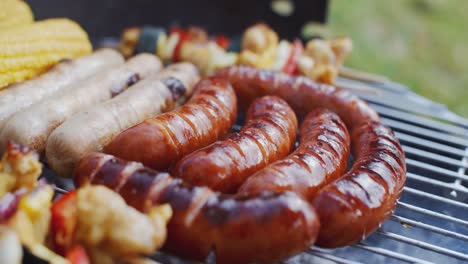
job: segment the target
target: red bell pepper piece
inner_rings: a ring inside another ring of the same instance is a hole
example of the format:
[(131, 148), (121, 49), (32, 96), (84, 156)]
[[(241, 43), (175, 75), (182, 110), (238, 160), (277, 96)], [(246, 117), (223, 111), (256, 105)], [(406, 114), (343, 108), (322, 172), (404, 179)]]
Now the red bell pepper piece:
[(216, 36), (215, 40), (216, 44), (225, 50), (227, 50), (229, 46), (230, 42), (230, 41), (226, 36), (222, 35), (217, 35), (219, 36)]
[(169, 32), (171, 33), (169, 34), (177, 34), (179, 35), (179, 39), (174, 49), (172, 59), (173, 62), (177, 62), (180, 61), (181, 58), (180, 57), (181, 49), (184, 42), (190, 39), (190, 34), (185, 30), (179, 27), (172, 27)]
[(85, 250), (82, 246), (78, 245), (76, 245), (68, 251), (65, 258), (69, 260), (71, 264), (89, 264), (91, 263), (89, 258)]
[(291, 52), (289, 57), (286, 63), (283, 67), (282, 72), (289, 74), (293, 74), (296, 73), (297, 69), (298, 61), (304, 49), (302, 42), (300, 40), (296, 40), (292, 43), (291, 48)]
[(77, 222), (76, 208), (77, 196), (77, 191), (71, 191), (63, 196), (53, 203), (51, 210), (51, 226), (52, 242), (54, 250), (59, 254), (64, 255), (72, 245), (74, 232), (76, 228)]

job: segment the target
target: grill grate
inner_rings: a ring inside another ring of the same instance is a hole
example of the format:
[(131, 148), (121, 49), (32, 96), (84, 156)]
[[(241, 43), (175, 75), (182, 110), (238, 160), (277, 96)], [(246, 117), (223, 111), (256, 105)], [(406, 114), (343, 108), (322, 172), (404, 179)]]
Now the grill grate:
[(434, 263), (463, 263), (468, 262), (468, 121), (448, 111), (444, 106), (434, 103), (411, 92), (402, 86), (391, 82), (377, 83), (340, 78), (337, 85), (350, 89), (370, 104), (382, 117), (382, 122), (393, 129), (400, 140), (407, 157), (408, 179), (401, 198), (392, 217), (382, 225), (378, 231), (359, 244), (332, 250), (314, 247), (299, 256), (294, 257), (284, 263), (302, 263), (312, 261), (323, 263)]
[[(468, 121), (450, 112), (443, 106), (432, 102), (411, 92), (403, 86), (389, 81), (376, 82), (339, 78), (337, 85), (351, 90), (370, 104), (382, 117), (382, 122), (392, 128), (400, 140), (407, 157), (406, 161), (408, 169), (407, 180), (402, 196), (392, 217), (382, 225), (377, 232), (358, 244), (336, 249), (311, 248), (302, 254), (282, 262), (287, 264), (304, 263), (423, 263), (466, 263), (468, 259)], [(154, 258), (164, 263), (187, 263), (157, 252)], [(67, 188), (56, 187), (57, 193), (65, 193)], [(59, 179), (52, 177), (59, 186), (70, 186), (61, 183)], [(241, 126), (235, 126), (233, 130), (238, 130)]]

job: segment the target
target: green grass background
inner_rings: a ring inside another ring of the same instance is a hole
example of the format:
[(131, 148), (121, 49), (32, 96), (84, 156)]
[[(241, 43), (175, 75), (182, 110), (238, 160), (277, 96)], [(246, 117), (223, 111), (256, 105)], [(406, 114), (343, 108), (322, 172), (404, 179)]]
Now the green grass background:
[(379, 0), (331, 0), (328, 20), (329, 34), (334, 35), (350, 35), (354, 42), (354, 49), (352, 55), (346, 62), (347, 66), (387, 76), (393, 80), (405, 84), (418, 93), (431, 99), (445, 104), (453, 111), (468, 118), (468, 0), (395, 0), (391, 1)]

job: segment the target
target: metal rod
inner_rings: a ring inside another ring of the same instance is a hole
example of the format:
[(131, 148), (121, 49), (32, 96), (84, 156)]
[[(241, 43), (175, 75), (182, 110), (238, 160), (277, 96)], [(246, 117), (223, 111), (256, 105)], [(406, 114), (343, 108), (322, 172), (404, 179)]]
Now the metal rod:
[(359, 262), (342, 258), (338, 256), (332, 255), (324, 251), (318, 249), (314, 247), (315, 248), (311, 248), (306, 251), (304, 251), (308, 254), (320, 257), (321, 258), (336, 262), (336, 263), (345, 264), (361, 264), (361, 262)]
[(416, 133), (433, 139), (440, 140), (451, 143), (455, 143), (464, 146), (468, 146), (468, 140), (460, 137), (441, 132), (438, 132), (434, 130), (431, 130), (417, 126), (406, 123), (401, 122), (386, 118), (381, 118), (382, 122), (386, 125), (398, 130), (403, 130), (409, 132)]
[(455, 185), (454, 183), (448, 183), (436, 180), (422, 176), (412, 173), (407, 173), (407, 178), (410, 179), (415, 180), (433, 185), (440, 187), (448, 188), (448, 189), (457, 191), (466, 194), (468, 194), (468, 189), (465, 188), (459, 185)]
[(405, 153), (409, 154), (416, 155), (423, 158), (428, 158), (437, 161), (456, 166), (461, 167), (468, 168), (468, 164), (465, 164), (458, 160), (447, 157), (437, 154), (423, 150), (403, 145), (405, 146), (402, 146)]
[(381, 83), (390, 82), (390, 80), (385, 76), (375, 74), (357, 70), (342, 66), (342, 67), (339, 68), (339, 75), (348, 79), (356, 80), (363, 81), (361, 82)]
[(381, 90), (375, 89), (374, 87), (370, 86), (367, 84), (360, 82), (344, 81), (336, 80), (335, 85), (336, 86), (341, 88), (350, 90), (363, 92), (367, 94), (372, 94), (375, 96), (377, 96), (381, 94)]
[(439, 213), (423, 208), (409, 204), (402, 202), (398, 201), (397, 203), (400, 207), (416, 212), (436, 218), (437, 218), (452, 222), (468, 227), (468, 221), (457, 218), (443, 214)]
[(460, 207), (464, 209), (468, 209), (468, 204), (463, 203), (453, 200), (443, 197), (432, 194), (408, 187), (404, 187), (404, 191), (405, 191), (412, 194), (424, 197), (424, 198), (428, 198), (430, 199), (439, 201), (443, 203), (455, 206)]
[(410, 219), (396, 215), (392, 215), (390, 219), (403, 225), (408, 225), (428, 230), (437, 233), (450, 237), (455, 238), (466, 241), (468, 241), (468, 236), (466, 235), (455, 232), (441, 228), (434, 226), (421, 222)]
[(389, 117), (389, 118), (402, 120), (413, 123), (422, 125), (433, 129), (439, 131), (443, 131), (458, 135), (464, 138), (468, 138), (467, 129), (462, 128), (462, 127), (442, 122), (432, 119), (418, 115), (395, 109), (390, 108), (375, 104), (371, 104), (372, 108), (374, 109), (382, 115)]
[(397, 94), (389, 92), (383, 93), (383, 95), (378, 97), (356, 91), (357, 95), (367, 101), (379, 104), (409, 112), (413, 114), (417, 114), (424, 115), (428, 117), (432, 117), (441, 120), (447, 121), (461, 126), (468, 127), (468, 120), (453, 113), (448, 110), (446, 106), (436, 103), (416, 94), (410, 92), (406, 93), (407, 96), (401, 94)]
[(468, 176), (449, 170), (436, 166), (432, 165), (422, 162), (407, 158), (406, 160), (406, 164), (410, 165), (429, 170), (433, 172), (437, 172), (439, 176), (440, 175), (462, 180), (468, 182)]
[(350, 246), (362, 249), (375, 253), (396, 259), (410, 263), (419, 263), (430, 264), (434, 262), (432, 262), (426, 261), (421, 259), (406, 255), (398, 253), (397, 252), (382, 248), (370, 246), (361, 243), (359, 244), (352, 245)]
[(395, 132), (395, 133), (400, 140), (416, 144), (417, 145), (425, 147), (429, 147), (432, 149), (442, 151), (451, 154), (458, 155), (462, 158), (465, 154), (464, 150), (459, 149), (441, 144), (428, 140), (419, 138), (417, 137), (411, 136), (401, 132)]
[(468, 255), (452, 250), (424, 242), (397, 234), (389, 232), (378, 230), (376, 233), (383, 236), (399, 241), (419, 247), (425, 249), (438, 253), (456, 258), (463, 260), (468, 260)]
[(61, 194), (65, 194), (68, 193), (68, 190), (66, 190), (62, 188), (58, 187), (54, 185), (53, 188), (55, 191)]

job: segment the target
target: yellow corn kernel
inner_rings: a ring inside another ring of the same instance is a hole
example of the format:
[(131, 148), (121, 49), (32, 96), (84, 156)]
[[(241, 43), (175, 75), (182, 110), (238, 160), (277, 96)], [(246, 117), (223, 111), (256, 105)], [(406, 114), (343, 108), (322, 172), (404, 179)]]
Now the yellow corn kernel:
[(27, 25), (19, 26), (6, 30), (2, 30), (0, 36), (0, 89), (12, 83), (25, 80), (32, 78), (45, 71), (58, 62), (63, 59), (69, 59), (88, 54), (92, 51), (92, 47), (86, 32), (76, 23), (67, 19), (49, 19)]
[(46, 210), (51, 206), (52, 199), (54, 193), (52, 187), (48, 185), (42, 186), (30, 193), (22, 197), (19, 203), (18, 209), (22, 210), (28, 215), (31, 220), (34, 220), (40, 215), (41, 211)]
[(2, 4), (2, 8), (0, 10), (0, 30), (7, 29), (18, 26), (32, 23), (34, 19), (33, 14), (28, 4), (23, 1), (17, 0), (1, 0)]

